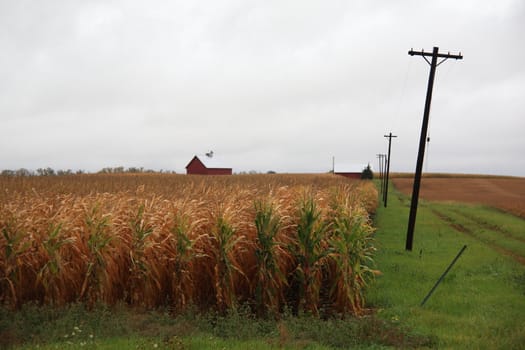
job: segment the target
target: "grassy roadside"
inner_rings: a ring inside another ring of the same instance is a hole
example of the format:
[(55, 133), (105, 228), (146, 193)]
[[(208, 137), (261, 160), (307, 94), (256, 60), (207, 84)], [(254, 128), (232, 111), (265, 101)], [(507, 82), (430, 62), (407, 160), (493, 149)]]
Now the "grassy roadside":
[[(522, 249), (523, 220), (491, 209), (451, 203), (443, 204), (420, 202), (414, 241), (414, 249), (411, 253), (404, 250), (410, 199), (393, 189), (389, 195), (388, 208), (379, 207), (376, 217), (378, 252), (375, 260), (383, 273), (368, 294), (368, 303), (380, 310), (379, 314), (384, 318), (394, 320), (412, 329), (415, 333), (433, 337), (438, 348), (462, 348), (517, 349), (522, 348), (525, 341), (525, 267), (510, 255), (497, 250), (492, 243), (496, 242), (519, 255)], [(469, 246), (449, 274), (423, 307), (418, 306), (463, 245)], [(475, 226), (474, 218), (482, 218), (485, 223)], [(507, 233), (507, 237), (502, 238), (502, 232)]]

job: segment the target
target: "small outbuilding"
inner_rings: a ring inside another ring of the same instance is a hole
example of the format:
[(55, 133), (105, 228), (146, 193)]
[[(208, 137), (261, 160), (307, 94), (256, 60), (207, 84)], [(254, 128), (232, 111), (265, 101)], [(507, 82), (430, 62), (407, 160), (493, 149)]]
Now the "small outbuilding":
[(350, 179), (361, 179), (361, 177), (363, 170), (367, 167), (362, 165), (354, 164), (335, 164), (334, 167), (334, 174), (343, 176)]
[(186, 167), (186, 171), (188, 175), (232, 175), (232, 168), (226, 167), (219, 161), (211, 157), (206, 156), (201, 159), (195, 155)]

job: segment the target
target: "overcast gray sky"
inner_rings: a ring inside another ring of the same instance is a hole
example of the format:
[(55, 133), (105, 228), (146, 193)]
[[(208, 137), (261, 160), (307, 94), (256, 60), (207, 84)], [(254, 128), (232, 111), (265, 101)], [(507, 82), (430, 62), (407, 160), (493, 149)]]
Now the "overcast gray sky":
[(399, 137), (393, 140), (391, 171), (414, 171), (430, 66), (420, 57), (407, 55), (410, 48), (430, 50), (437, 45), (442, 52), (463, 53), (463, 61), (448, 60), (437, 68), (429, 131), (430, 140), (425, 166), (425, 171), (516, 175), (525, 176), (525, 2), (521, 0), (371, 1), (145, 1), (1, 0), (0, 13), (0, 169), (46, 168), (96, 171), (107, 166), (141, 167), (182, 172), (194, 154), (202, 155), (210, 149), (237, 171), (320, 172), (331, 170), (333, 155), (338, 163), (378, 164), (376, 154), (387, 152), (387, 139), (382, 136), (391, 132)]

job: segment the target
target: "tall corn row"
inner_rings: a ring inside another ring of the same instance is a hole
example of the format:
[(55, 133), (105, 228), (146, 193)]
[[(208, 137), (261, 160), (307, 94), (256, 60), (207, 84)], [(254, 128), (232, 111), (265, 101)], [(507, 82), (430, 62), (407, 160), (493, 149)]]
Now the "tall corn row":
[(332, 195), (330, 206), (331, 212), (328, 219), (329, 231), (327, 241), (329, 248), (329, 267), (330, 279), (333, 281), (330, 292), (333, 304), (337, 312), (343, 314), (347, 313), (358, 314), (363, 310), (365, 302), (364, 297), (364, 291), (368, 281), (380, 272), (373, 269), (373, 255), (376, 249), (373, 244), (372, 234), (373, 230), (368, 216), (364, 208), (351, 202), (343, 193), (335, 191)]
[[(372, 228), (368, 216), (374, 208), (375, 188), (365, 183), (349, 183), (329, 177), (317, 178), (309, 184), (301, 176), (295, 183), (288, 177), (243, 178), (235, 182), (232, 177), (211, 180), (180, 178), (183, 183), (174, 182), (161, 190), (153, 185), (153, 178), (147, 177), (146, 185), (139, 185), (132, 190), (87, 193), (61, 190), (27, 190), (24, 186), (11, 188), (0, 195), (0, 303), (16, 308), (29, 301), (57, 305), (80, 301), (90, 305), (102, 302), (110, 305), (120, 302), (148, 307), (168, 305), (177, 313), (191, 306), (225, 312), (242, 304), (250, 305), (258, 315), (277, 315), (287, 305), (300, 311), (318, 314), (321, 304), (339, 313), (359, 314), (364, 307), (364, 289), (368, 280), (377, 272), (373, 270)], [(101, 182), (98, 187), (110, 186)]]

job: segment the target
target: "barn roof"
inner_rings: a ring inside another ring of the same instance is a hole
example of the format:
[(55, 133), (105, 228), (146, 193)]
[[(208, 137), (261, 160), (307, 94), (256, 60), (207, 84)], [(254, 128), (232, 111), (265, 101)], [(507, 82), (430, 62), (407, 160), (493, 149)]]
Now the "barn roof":
[(212, 157), (212, 158), (205, 156), (201, 157), (195, 156), (191, 160), (186, 167), (187, 168), (192, 161), (196, 158), (202, 162), (205, 166), (206, 168), (211, 169), (231, 169), (231, 166), (227, 166), (225, 162), (220, 158)]
[(334, 165), (334, 173), (362, 173), (362, 171), (368, 166), (366, 165), (354, 163), (340, 163)]

